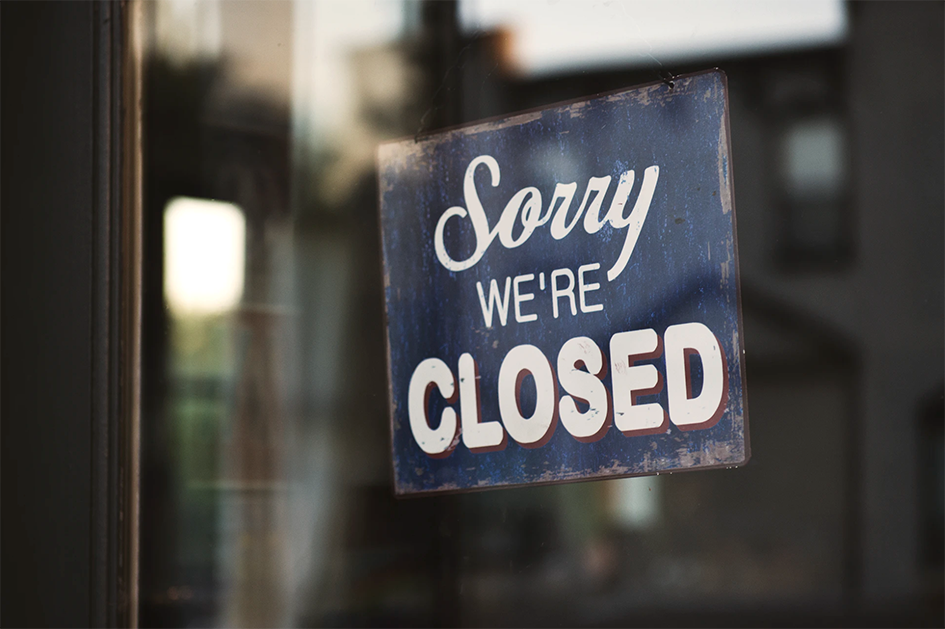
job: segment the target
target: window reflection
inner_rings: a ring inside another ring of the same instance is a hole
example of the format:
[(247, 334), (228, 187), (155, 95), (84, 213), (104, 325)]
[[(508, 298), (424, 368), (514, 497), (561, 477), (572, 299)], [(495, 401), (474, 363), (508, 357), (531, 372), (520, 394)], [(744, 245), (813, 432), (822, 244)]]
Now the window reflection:
[(781, 148), (781, 168), (783, 172), (789, 243), (788, 252), (797, 256), (808, 254), (836, 257), (845, 254), (846, 240), (844, 214), (847, 194), (845, 133), (836, 117), (823, 115), (791, 122), (784, 132)]
[(661, 506), (661, 480), (659, 476), (650, 478), (639, 478), (621, 479), (612, 481), (613, 503), (613, 517), (618, 526), (628, 529), (648, 529), (660, 524)]
[(231, 310), (239, 301), (243, 291), (245, 240), (245, 221), (240, 209), (234, 204), (180, 197), (169, 202), (165, 211), (165, 292), (170, 310), (181, 316), (222, 313)]

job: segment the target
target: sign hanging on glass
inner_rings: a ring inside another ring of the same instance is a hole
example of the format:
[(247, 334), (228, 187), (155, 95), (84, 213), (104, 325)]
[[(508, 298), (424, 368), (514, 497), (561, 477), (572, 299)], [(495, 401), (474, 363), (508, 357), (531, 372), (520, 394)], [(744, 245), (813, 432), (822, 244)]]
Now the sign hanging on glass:
[(661, 473), (685, 469), (738, 466), (749, 457), (726, 81), (724, 73), (715, 70), (381, 146), (378, 155), (389, 369), (391, 434), (395, 493), (402, 495)]

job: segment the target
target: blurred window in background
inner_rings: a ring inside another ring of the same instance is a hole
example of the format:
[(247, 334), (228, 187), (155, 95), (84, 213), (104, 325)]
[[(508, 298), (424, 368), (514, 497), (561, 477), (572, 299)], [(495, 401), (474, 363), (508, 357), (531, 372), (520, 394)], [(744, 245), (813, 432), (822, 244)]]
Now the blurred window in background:
[(799, 257), (807, 256), (837, 259), (847, 253), (845, 205), (848, 201), (846, 136), (840, 117), (821, 114), (811, 117), (799, 118), (788, 123), (781, 138), (782, 188), (784, 197), (786, 254)]

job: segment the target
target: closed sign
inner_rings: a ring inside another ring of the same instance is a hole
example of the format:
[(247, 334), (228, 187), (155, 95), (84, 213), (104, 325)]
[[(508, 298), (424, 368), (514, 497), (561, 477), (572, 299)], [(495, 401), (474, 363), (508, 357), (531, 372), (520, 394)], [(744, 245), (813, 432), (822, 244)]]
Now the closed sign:
[(381, 146), (378, 157), (388, 342), (393, 470), (397, 495), (657, 473), (688, 468), (730, 467), (744, 463), (749, 456), (725, 76), (717, 70), (586, 100)]

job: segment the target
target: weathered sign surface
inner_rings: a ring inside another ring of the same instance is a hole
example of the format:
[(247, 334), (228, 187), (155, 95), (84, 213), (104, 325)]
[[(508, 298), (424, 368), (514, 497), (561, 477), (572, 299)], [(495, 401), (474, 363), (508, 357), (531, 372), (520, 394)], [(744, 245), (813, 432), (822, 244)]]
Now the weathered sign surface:
[(398, 495), (667, 472), (672, 470), (740, 465), (749, 457), (728, 123), (726, 78), (720, 71), (710, 71), (586, 100), (381, 146), (378, 157), (388, 335), (392, 449), (395, 490)]

